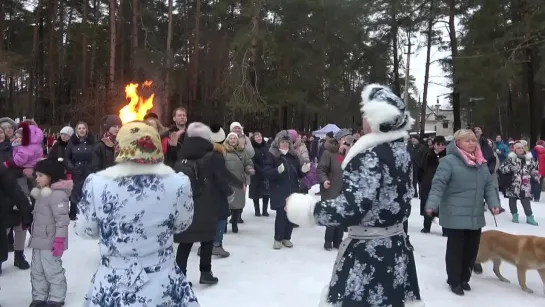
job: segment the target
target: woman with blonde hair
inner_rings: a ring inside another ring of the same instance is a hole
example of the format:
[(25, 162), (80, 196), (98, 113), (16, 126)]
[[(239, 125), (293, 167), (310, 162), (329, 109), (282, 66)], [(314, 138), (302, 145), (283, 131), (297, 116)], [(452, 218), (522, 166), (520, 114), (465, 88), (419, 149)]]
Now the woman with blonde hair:
[(469, 281), (479, 247), (481, 229), (486, 225), (483, 202), (485, 200), (488, 207), (495, 216), (500, 213), (501, 207), (498, 193), (475, 134), (470, 129), (460, 129), (454, 135), (454, 141), (447, 146), (445, 157), (441, 159), (433, 179), (424, 213), (430, 216), (439, 212), (439, 224), (445, 228), (448, 238), (446, 250), (446, 259), (447, 281), (452, 292), (458, 295), (464, 295), (464, 291), (471, 291)]

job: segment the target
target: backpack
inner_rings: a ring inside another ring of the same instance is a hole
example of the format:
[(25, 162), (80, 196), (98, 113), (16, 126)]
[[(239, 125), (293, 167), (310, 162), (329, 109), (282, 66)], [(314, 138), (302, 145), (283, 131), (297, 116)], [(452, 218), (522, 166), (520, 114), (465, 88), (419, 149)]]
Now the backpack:
[(174, 168), (176, 172), (180, 172), (186, 175), (190, 180), (193, 196), (194, 198), (202, 195), (206, 188), (206, 185), (208, 181), (204, 172), (199, 171), (204, 169), (199, 168), (199, 160), (195, 160), (181, 159), (176, 164)]

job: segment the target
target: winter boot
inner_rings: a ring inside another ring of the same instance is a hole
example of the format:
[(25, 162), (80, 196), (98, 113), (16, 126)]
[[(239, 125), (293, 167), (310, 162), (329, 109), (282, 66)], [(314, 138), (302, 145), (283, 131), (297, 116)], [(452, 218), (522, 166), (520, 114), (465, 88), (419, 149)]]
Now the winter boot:
[(218, 246), (214, 246), (213, 249), (212, 253), (214, 256), (218, 256), (222, 258), (226, 258), (230, 256), (230, 253), (225, 250), (222, 245)]
[(44, 307), (60, 307), (65, 305), (65, 303), (63, 302), (58, 302), (48, 301)]
[(462, 282), (460, 286), (461, 286), (461, 288), (465, 291), (471, 291), (471, 288), (468, 282)]
[(273, 249), (276, 249), (277, 250), (282, 248), (282, 242), (280, 241), (275, 240), (273, 245)]
[(527, 220), (526, 218), (527, 223), (534, 226), (538, 226), (538, 224), (535, 220), (533, 215), (531, 216), (527, 216)]
[(213, 275), (212, 272), (201, 272), (201, 274), (199, 282), (200, 284), (213, 285), (218, 283), (218, 278)]
[(293, 247), (293, 243), (289, 240), (282, 240), (282, 244), (286, 247), (291, 248)]
[(327, 240), (324, 244), (324, 249), (327, 251), (331, 251), (333, 249), (333, 245), (332, 242), (327, 242)]
[(512, 222), (515, 223), (519, 223), (519, 217), (518, 213), (513, 213), (512, 216)]
[(14, 266), (17, 267), (22, 270), (26, 270), (30, 268), (30, 264), (27, 261), (24, 255), (23, 251), (14, 251)]
[(259, 202), (258, 204), (254, 204), (255, 215), (256, 217), (260, 217), (261, 215), (260, 209), (259, 206)]
[(423, 233), (428, 234), (426, 233), (430, 233), (430, 229), (426, 228), (422, 228), (420, 232)]
[(269, 216), (268, 209), (268, 200), (265, 204), (265, 201), (262, 206), (262, 216), (268, 217)]
[(242, 219), (241, 214), (242, 216), (242, 209), (239, 209), (238, 212), (238, 217), (237, 222), (241, 224), (245, 223), (244, 222)]
[(13, 243), (10, 242), (8, 245), (8, 252), (12, 252), (14, 251), (14, 247)]
[(235, 212), (234, 212), (231, 219), (232, 221), (232, 232), (234, 233), (238, 233), (239, 229), (238, 228), (238, 214)]
[(457, 295), (462, 296), (465, 294), (464, 291), (460, 285), (449, 285), (452, 292)]
[(29, 306), (30, 307), (45, 307), (47, 303), (46, 301), (33, 300)]

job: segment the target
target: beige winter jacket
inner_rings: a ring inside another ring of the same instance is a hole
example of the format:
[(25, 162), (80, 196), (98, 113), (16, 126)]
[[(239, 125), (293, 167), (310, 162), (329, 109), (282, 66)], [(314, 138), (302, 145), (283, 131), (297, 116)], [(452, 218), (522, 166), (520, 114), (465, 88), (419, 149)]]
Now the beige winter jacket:
[(51, 188), (34, 188), (30, 193), (36, 200), (33, 212), (33, 222), (31, 228), (31, 237), (29, 241), (29, 247), (44, 250), (51, 250), (55, 238), (65, 238), (65, 251), (68, 247), (68, 226), (70, 221), (69, 214), (69, 198), (73, 185), (72, 180), (62, 180), (51, 185)]

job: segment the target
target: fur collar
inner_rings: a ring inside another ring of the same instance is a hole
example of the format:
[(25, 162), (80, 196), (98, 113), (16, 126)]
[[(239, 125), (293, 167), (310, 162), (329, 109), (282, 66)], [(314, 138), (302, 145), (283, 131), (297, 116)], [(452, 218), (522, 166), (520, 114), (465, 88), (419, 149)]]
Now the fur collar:
[[(528, 153), (525, 153), (524, 158), (527, 160), (533, 160), (533, 156), (530, 152), (526, 152)], [(508, 156), (510, 159), (514, 159), (518, 158), (517, 154), (514, 152), (510, 152)]]
[(405, 139), (405, 140), (409, 138), (409, 132), (402, 130), (396, 130), (394, 131), (390, 131), (385, 133), (381, 132), (374, 132), (366, 134), (359, 139), (355, 144), (353, 144), (348, 153), (344, 159), (342, 165), (343, 170), (347, 165), (353, 158), (359, 154), (364, 152), (369, 149), (381, 144), (392, 142), (399, 139)]
[(154, 164), (139, 164), (132, 162), (124, 162), (115, 165), (104, 170), (96, 173), (99, 177), (100, 176), (113, 179), (124, 177), (134, 176), (141, 175), (157, 175), (164, 176), (176, 173), (172, 168), (162, 163)]
[(220, 153), (225, 154), (226, 150), (225, 152), (225, 148), (222, 144), (214, 143), (213, 144), (213, 149), (215, 152), (219, 152)]
[(40, 188), (36, 187), (32, 189), (30, 193), (33, 198), (37, 199), (41, 197), (46, 197), (50, 195), (51, 195), (54, 190), (59, 190), (66, 191), (69, 195), (73, 187), (73, 181), (71, 180), (61, 180), (59, 181), (54, 183), (49, 187)]

